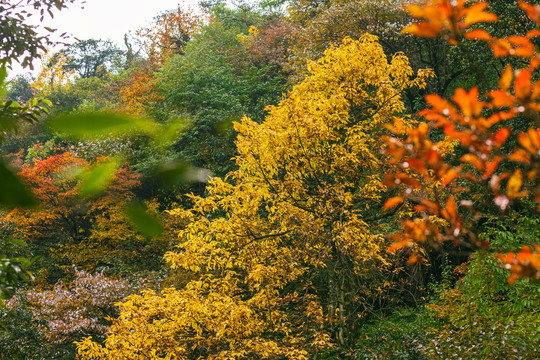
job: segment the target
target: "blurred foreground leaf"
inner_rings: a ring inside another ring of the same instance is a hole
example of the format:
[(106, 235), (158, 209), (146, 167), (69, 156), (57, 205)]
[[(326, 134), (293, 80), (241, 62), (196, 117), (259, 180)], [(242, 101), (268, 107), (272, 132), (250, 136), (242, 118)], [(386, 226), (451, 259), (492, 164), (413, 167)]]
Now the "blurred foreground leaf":
[(126, 214), (135, 227), (143, 234), (150, 237), (155, 237), (159, 236), (163, 232), (163, 228), (159, 220), (154, 216), (148, 213), (147, 207), (140, 203), (135, 202), (128, 206), (126, 210)]
[(106, 190), (109, 184), (113, 181), (118, 168), (118, 161), (113, 158), (87, 169), (88, 170), (81, 175), (81, 181), (79, 191), (79, 196), (84, 197), (95, 196)]
[(124, 114), (105, 112), (87, 112), (89, 113), (66, 114), (60, 115), (51, 120), (49, 124), (52, 131), (59, 134), (74, 138), (90, 139), (106, 135), (132, 133), (152, 133), (155, 129), (155, 124), (150, 119), (138, 118)]
[(0, 204), (9, 207), (28, 207), (36, 205), (36, 201), (31, 193), (14, 173), (0, 160)]
[(155, 176), (162, 180), (168, 185), (172, 185), (180, 183), (204, 182), (206, 183), (212, 175), (211, 171), (207, 169), (197, 168), (186, 162), (177, 160), (162, 164), (155, 172)]
[(178, 118), (170, 120), (165, 124), (160, 126), (159, 132), (155, 134), (153, 146), (159, 149), (163, 149), (174, 145), (189, 126), (189, 120), (185, 118)]

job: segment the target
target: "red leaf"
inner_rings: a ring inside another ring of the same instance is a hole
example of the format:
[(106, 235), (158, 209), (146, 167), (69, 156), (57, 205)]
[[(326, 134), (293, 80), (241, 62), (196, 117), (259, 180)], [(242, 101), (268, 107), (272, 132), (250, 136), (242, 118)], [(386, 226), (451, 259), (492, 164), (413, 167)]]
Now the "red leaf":
[(497, 146), (499, 147), (506, 141), (510, 134), (510, 130), (507, 128), (502, 128), (496, 133), (495, 137), (496, 143), (497, 141)]

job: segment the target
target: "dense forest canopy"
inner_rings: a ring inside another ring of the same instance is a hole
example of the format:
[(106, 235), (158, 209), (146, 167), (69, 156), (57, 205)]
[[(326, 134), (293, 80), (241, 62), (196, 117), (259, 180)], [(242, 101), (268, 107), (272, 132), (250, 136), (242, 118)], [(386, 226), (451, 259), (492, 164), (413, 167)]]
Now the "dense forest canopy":
[[(540, 359), (540, 91), (539, 68), (540, 6), (537, 1), (359, 0), (323, 0), (201, 1), (197, 9), (180, 6), (160, 14), (118, 45), (104, 39), (85, 39), (60, 47), (27, 19), (29, 13), (46, 18), (78, 2), (72, 0), (20, 1), (0, 0), (0, 95), (0, 359)], [(39, 57), (42, 64), (35, 76), (6, 77), (16, 61), (28, 68)]]

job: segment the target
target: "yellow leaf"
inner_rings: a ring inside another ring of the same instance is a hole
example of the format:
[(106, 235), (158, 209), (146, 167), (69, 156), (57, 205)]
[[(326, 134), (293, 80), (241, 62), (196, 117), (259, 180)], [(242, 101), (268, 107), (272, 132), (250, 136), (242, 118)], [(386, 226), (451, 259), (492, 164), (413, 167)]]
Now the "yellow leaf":
[(520, 192), (521, 186), (522, 188), (522, 183), (523, 179), (521, 170), (517, 168), (508, 181), (507, 188), (507, 196), (510, 198), (514, 198), (524, 196), (528, 193), (526, 192)]

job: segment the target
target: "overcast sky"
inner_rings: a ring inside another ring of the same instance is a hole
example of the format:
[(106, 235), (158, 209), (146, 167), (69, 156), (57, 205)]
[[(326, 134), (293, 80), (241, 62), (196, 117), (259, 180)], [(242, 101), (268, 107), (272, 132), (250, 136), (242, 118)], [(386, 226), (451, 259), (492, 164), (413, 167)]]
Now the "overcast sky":
[[(46, 19), (45, 25), (59, 30), (58, 34), (65, 32), (80, 40), (89, 39), (110, 39), (123, 49), (123, 35), (130, 31), (134, 32), (138, 28), (149, 26), (155, 16), (167, 10), (175, 9), (179, 6), (197, 9), (198, 0), (87, 0), (82, 9), (80, 4), (82, 1), (60, 12), (55, 12), (54, 19)], [(19, 66), (14, 66), (11, 76), (28, 70), (22, 70)], [(39, 67), (37, 61), (34, 66)]]
[(186, 5), (195, 8), (198, 0), (87, 0), (82, 9), (80, 5), (76, 5), (57, 13), (51, 23), (54, 28), (73, 34), (76, 38), (83, 39), (95, 38), (100, 39), (110, 39), (121, 45), (123, 40), (123, 36), (126, 32), (135, 30), (149, 25), (153, 17), (164, 11), (174, 9), (180, 5), (184, 7)]

